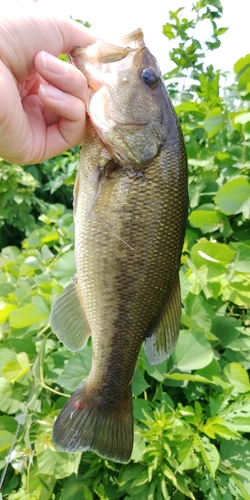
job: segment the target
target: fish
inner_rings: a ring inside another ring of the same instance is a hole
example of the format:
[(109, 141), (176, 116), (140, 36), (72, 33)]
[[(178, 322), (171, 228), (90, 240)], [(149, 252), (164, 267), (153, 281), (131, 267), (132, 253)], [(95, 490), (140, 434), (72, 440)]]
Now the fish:
[(161, 363), (172, 353), (177, 341), (180, 327), (181, 303), (179, 272), (188, 211), (187, 156), (181, 128), (165, 86), (158, 63), (145, 44), (142, 30), (138, 29), (113, 44), (100, 40), (87, 47), (76, 47), (70, 55), (72, 63), (83, 72), (88, 82), (89, 94), (87, 109), (88, 117), (85, 136), (80, 153), (79, 167), (74, 188), (75, 253), (76, 275), (53, 305), (51, 316), (51, 329), (68, 349), (74, 352), (84, 348), (90, 335), (92, 340), (92, 364), (88, 377), (69, 399), (54, 423), (53, 440), (56, 449), (70, 453), (92, 451), (103, 458), (122, 463), (130, 461), (133, 447), (133, 411), (131, 386), (141, 346), (144, 342), (146, 358), (151, 366)]

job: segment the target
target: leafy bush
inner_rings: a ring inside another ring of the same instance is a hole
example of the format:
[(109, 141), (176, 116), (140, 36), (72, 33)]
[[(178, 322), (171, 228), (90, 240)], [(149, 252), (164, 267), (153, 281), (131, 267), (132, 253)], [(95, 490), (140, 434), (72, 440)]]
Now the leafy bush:
[[(182, 327), (176, 349), (169, 360), (156, 367), (149, 366), (142, 350), (133, 382), (135, 429), (135, 443), (131, 462), (125, 465), (116, 464), (89, 453), (69, 455), (55, 450), (51, 440), (53, 421), (67, 398), (89, 373), (91, 358), (91, 345), (75, 355), (68, 351), (57, 341), (49, 326), (49, 316), (52, 304), (75, 272), (73, 245), (74, 230), (71, 206), (73, 171), (77, 161), (77, 152), (69, 152), (40, 166), (22, 167), (2, 163), (4, 179), (0, 210), (2, 220), (20, 229), (29, 220), (21, 249), (16, 245), (3, 248), (0, 257), (0, 311), (1, 339), (0, 362), (0, 466), (3, 472), (1, 483), (4, 498), (11, 500), (26, 499), (102, 499), (183, 500), (187, 498), (218, 500), (249, 499), (250, 477), (250, 385), (249, 380), (250, 358), (250, 219), (250, 194), (249, 173), (250, 161), (249, 54), (235, 63), (236, 82), (223, 99), (220, 84), (221, 74), (212, 67), (205, 68), (202, 59), (204, 51), (199, 42), (188, 32), (205, 19), (210, 19), (213, 35), (206, 45), (210, 51), (216, 48), (225, 29), (217, 29), (216, 20), (221, 17), (222, 9), (219, 0), (199, 0), (194, 6), (195, 20), (186, 20), (181, 9), (171, 13), (170, 23), (164, 26), (164, 33), (175, 45), (169, 54), (177, 67), (165, 76), (184, 131), (189, 158), (190, 215), (182, 259), (181, 277), (183, 308)], [(16, 200), (8, 197), (8, 188), (18, 193)]]
[(37, 165), (19, 166), (21, 165), (10, 165), (0, 158), (0, 226), (1, 230), (0, 239), (0, 248), (13, 244), (20, 246), (23, 239), (31, 233), (37, 226), (37, 218), (48, 210), (49, 204), (60, 203), (71, 209), (73, 201), (73, 188), (75, 177), (76, 169), (79, 159), (79, 148), (77, 147), (49, 160)]

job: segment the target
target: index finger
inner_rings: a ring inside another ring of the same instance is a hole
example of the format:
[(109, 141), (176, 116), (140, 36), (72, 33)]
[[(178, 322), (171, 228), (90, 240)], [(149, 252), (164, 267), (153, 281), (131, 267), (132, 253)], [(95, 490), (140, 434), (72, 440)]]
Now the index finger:
[(15, 13), (10, 13), (6, 14), (0, 18), (0, 35), (1, 59), (14, 75), (19, 82), (34, 70), (34, 58), (37, 52), (43, 50), (57, 56), (61, 53), (67, 53), (77, 46), (86, 46), (95, 42), (96, 38), (92, 31), (80, 24), (70, 19), (58, 16), (47, 16), (34, 9), (30, 9), (29, 14)]

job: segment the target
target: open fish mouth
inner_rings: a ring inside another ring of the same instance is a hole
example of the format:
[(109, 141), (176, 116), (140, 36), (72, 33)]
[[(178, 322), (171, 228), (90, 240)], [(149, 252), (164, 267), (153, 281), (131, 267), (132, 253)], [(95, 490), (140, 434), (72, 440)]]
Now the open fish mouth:
[[(86, 52), (89, 61), (93, 60), (101, 64), (106, 64), (119, 61), (123, 59), (130, 52), (131, 48), (129, 47), (123, 47), (105, 43), (100, 40), (99, 39), (97, 43), (98, 49), (98, 55), (96, 49), (97, 48), (92, 45), (83, 50)], [(78, 54), (82, 54), (82, 48), (77, 48), (71, 53), (74, 59)]]
[(124, 123), (122, 122), (116, 121), (116, 125), (120, 128), (127, 129), (140, 127), (147, 126), (148, 124), (148, 122), (139, 122), (141, 121), (135, 122), (128, 122)]
[(80, 69), (85, 75), (88, 81), (89, 86), (93, 91), (97, 91), (101, 88), (103, 84), (108, 82), (108, 77), (109, 73), (113, 74), (117, 72), (117, 62), (119, 65), (119, 71), (123, 70), (122, 60), (123, 60), (129, 75), (130, 65), (130, 61), (132, 67), (132, 62), (135, 54), (145, 47), (142, 30), (139, 28), (129, 34), (121, 37), (117, 40), (116, 44), (109, 43), (99, 40), (94, 44), (87, 47), (77, 47), (69, 54), (72, 63)]
[(80, 54), (86, 53), (89, 60), (96, 61), (103, 63), (113, 62), (118, 61), (122, 59), (133, 49), (137, 49), (141, 47), (145, 47), (143, 34), (142, 30), (139, 28), (132, 32), (117, 39), (115, 43), (116, 44), (104, 42), (101, 40), (99, 40), (94, 44), (87, 47), (77, 47), (70, 53), (70, 57), (74, 60)]

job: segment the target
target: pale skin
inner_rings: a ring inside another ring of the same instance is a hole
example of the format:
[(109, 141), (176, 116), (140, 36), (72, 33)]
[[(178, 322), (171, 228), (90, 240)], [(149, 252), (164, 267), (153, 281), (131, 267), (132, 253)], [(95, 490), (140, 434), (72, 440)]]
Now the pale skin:
[(87, 98), (87, 83), (83, 74), (75, 67), (57, 58), (58, 54), (69, 53), (76, 46), (87, 46), (97, 40), (90, 30), (72, 20), (53, 16), (45, 16), (36, 14), (22, 15), (6, 15), (0, 18), (0, 157), (8, 162), (26, 164), (38, 163), (57, 155), (81, 142), (84, 136), (86, 114), (85, 105)]

